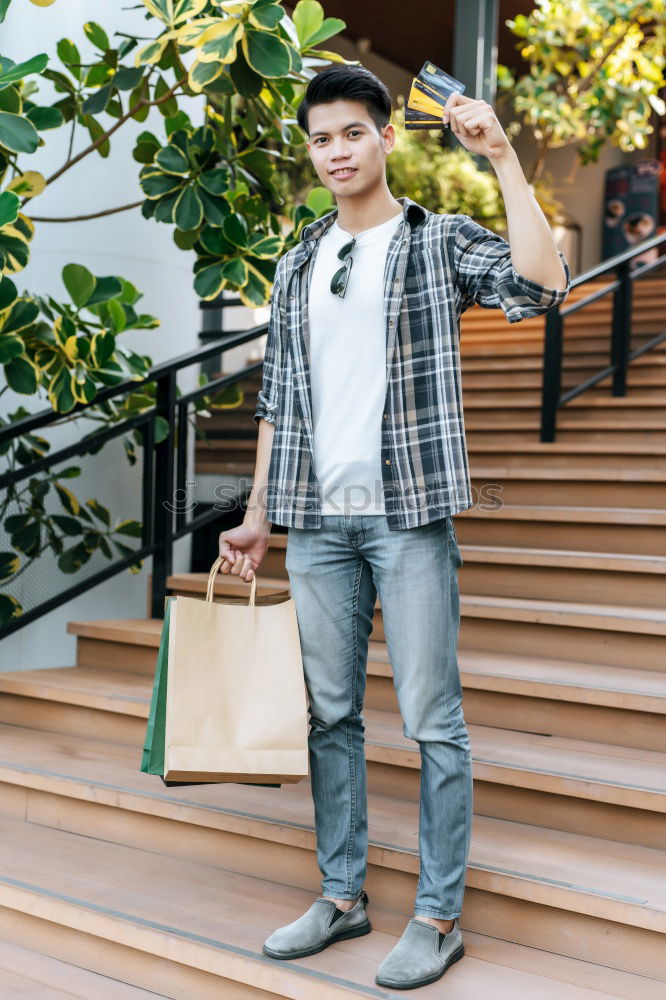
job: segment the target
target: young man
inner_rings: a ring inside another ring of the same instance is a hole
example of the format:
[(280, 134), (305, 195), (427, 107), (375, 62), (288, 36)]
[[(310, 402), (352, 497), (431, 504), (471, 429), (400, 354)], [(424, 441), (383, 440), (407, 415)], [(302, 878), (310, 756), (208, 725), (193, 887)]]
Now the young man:
[(510, 322), (542, 313), (567, 297), (570, 273), (492, 108), (485, 102), (454, 94), (444, 110), (459, 141), (471, 152), (487, 155), (497, 174), (506, 206), (510, 244), (464, 215), (436, 215), (406, 197), (394, 198), (386, 183), (386, 158), (394, 146), (390, 95), (383, 83), (363, 67), (335, 65), (311, 79), (297, 117), (309, 137), (308, 151), (320, 182), (334, 193), (337, 209), (303, 228), (300, 242), (278, 261), (260, 391), (255, 414), (259, 436), (254, 482), (243, 524), (220, 535), (221, 570), (251, 581), (267, 551), (271, 522), (289, 527), (286, 564), (297, 614), (310, 712), (310, 769), (322, 894), (300, 918), (274, 932), (264, 944), (265, 954), (285, 960), (316, 953), (336, 941), (370, 932), (365, 891), (368, 834), (363, 709), (368, 643), (378, 594), (405, 737), (418, 741), (421, 760), (419, 822), (420, 870), (413, 917), (377, 972), (377, 984), (407, 989), (436, 981), (464, 952), (459, 924), (472, 822), (472, 763), (457, 660), (459, 618), (458, 569), (462, 563), (451, 516), (472, 506), (463, 419), (459, 349), (459, 315), (473, 303), (502, 309)]

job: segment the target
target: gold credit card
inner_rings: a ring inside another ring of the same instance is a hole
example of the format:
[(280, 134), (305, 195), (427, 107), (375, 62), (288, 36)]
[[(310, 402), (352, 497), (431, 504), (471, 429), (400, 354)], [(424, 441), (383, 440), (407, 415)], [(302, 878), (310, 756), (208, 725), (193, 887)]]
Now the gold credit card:
[(423, 111), (429, 114), (436, 115), (441, 119), (442, 111), (442, 104), (425, 94), (413, 84), (412, 88), (410, 92), (407, 104), (412, 110)]

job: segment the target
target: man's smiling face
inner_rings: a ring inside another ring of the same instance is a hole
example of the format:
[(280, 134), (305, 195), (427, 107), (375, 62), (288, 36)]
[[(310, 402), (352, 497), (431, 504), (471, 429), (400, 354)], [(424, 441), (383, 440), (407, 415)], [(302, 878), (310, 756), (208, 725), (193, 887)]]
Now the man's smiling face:
[(335, 197), (358, 196), (384, 182), (386, 155), (394, 145), (395, 133), (393, 124), (388, 124), (379, 133), (363, 102), (339, 99), (330, 103), (314, 105), (308, 112), (309, 138), (307, 146), (313, 165), (322, 184), (333, 192)]

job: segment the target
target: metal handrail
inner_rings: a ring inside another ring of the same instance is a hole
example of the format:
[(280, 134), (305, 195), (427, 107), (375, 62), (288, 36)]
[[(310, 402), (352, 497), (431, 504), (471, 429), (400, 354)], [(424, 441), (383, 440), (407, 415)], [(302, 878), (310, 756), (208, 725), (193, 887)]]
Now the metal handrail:
[(656, 235), (622, 251), (617, 254), (602, 261), (572, 279), (571, 284), (572, 288), (597, 278), (611, 270), (616, 270), (618, 266), (631, 261), (634, 257), (662, 244), (666, 239), (666, 233), (656, 234)]
[[(178, 357), (156, 365), (142, 379), (128, 379), (121, 383), (101, 390), (90, 403), (77, 403), (65, 416), (79, 415), (107, 400), (134, 390), (193, 364), (202, 362), (223, 352), (242, 345), (267, 333), (268, 324), (264, 323), (247, 330), (229, 333), (203, 348), (197, 348)], [(0, 429), (0, 445), (17, 437), (60, 421), (64, 415), (49, 408), (38, 413), (30, 415)], [(212, 382), (203, 387), (203, 395), (218, 383)]]
[[(167, 579), (173, 569), (173, 546), (175, 541), (219, 518), (221, 509), (219, 505), (195, 518), (186, 521), (185, 511), (174, 509), (174, 498), (186, 495), (187, 464), (185, 455), (188, 406), (197, 399), (250, 377), (261, 369), (263, 362), (254, 363), (236, 372), (218, 377), (179, 397), (176, 390), (176, 376), (179, 371), (263, 336), (268, 330), (268, 322), (246, 330), (227, 333), (213, 342), (156, 365), (142, 379), (130, 380), (102, 389), (91, 402), (77, 405), (64, 415), (49, 409), (30, 415), (0, 429), (0, 445), (75, 415), (84, 415), (104, 401), (134, 391), (148, 383), (156, 382), (156, 399), (153, 407), (87, 435), (80, 440), (19, 467), (0, 474), (0, 490), (76, 456), (82, 456), (133, 429), (143, 431), (142, 518), (142, 534), (140, 547), (69, 586), (18, 617), (0, 626), (0, 640), (94, 586), (105, 581), (148, 556), (152, 556), (151, 617), (163, 618)], [(160, 416), (165, 420), (169, 430), (163, 440), (155, 442), (156, 421)], [(226, 300), (224, 305), (237, 304)]]
[[(666, 330), (659, 333), (648, 342), (630, 351), (632, 296), (633, 282), (647, 273), (666, 265), (666, 255), (631, 269), (631, 260), (649, 250), (666, 244), (666, 232), (656, 235), (605, 260), (572, 279), (571, 289), (595, 280), (610, 272), (615, 272), (616, 277), (601, 288), (566, 306), (555, 305), (546, 313), (544, 346), (540, 437), (543, 443), (555, 442), (558, 409), (609, 376), (613, 375), (612, 396), (625, 396), (627, 391), (626, 381), (628, 364), (666, 339)], [(562, 361), (565, 318), (611, 293), (613, 298), (610, 357), (609, 364), (574, 387), (562, 393)]]

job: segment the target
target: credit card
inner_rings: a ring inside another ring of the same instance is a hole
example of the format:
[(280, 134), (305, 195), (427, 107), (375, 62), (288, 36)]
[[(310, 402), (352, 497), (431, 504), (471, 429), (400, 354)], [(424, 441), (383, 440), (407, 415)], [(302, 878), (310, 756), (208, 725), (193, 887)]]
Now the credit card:
[(429, 114), (438, 115), (441, 120), (442, 106), (440, 102), (425, 94), (414, 83), (410, 92), (407, 105), (411, 109), (419, 111), (424, 111)]
[(451, 94), (455, 92), (462, 94), (465, 89), (465, 85), (451, 76), (431, 62), (426, 61), (417, 77), (413, 79), (409, 97), (405, 107), (405, 128), (449, 128), (441, 120), (442, 109)]
[(433, 115), (405, 107), (405, 124), (410, 122), (414, 123), (419, 122), (424, 127), (434, 128), (441, 127), (443, 123), (440, 115)]
[(423, 66), (416, 79), (423, 85), (427, 87), (432, 91), (444, 97), (443, 104), (451, 92), (456, 91), (462, 94), (465, 89), (465, 85), (451, 76), (429, 61), (426, 61)]

